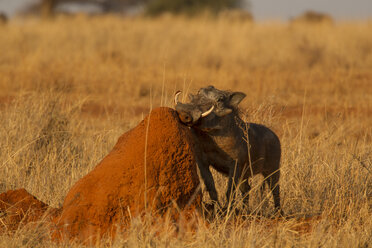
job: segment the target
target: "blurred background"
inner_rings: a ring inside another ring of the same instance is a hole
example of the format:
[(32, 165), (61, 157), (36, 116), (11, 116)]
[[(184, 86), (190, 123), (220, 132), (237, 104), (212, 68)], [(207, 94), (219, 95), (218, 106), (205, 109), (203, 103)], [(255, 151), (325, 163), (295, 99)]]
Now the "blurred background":
[[(66, 194), (75, 182), (93, 169), (112, 148), (122, 134), (135, 127), (154, 108), (161, 106), (173, 107), (174, 95), (177, 90), (182, 90), (181, 101), (187, 101), (187, 93), (196, 93), (199, 88), (213, 85), (219, 89), (244, 92), (248, 97), (240, 104), (242, 119), (270, 127), (279, 136), (282, 145), (281, 182), (282, 205), (286, 214), (296, 216), (320, 216), (320, 222), (314, 225), (313, 232), (303, 236), (291, 231), (292, 222), (284, 223), (271, 230), (265, 224), (243, 225), (232, 230), (228, 224), (207, 229), (201, 224), (196, 233), (185, 235), (168, 235), (172, 241), (155, 240), (154, 247), (234, 247), (245, 244), (260, 247), (371, 247), (372, 225), (372, 0), (0, 0), (0, 193), (12, 189), (23, 188), (51, 206), (60, 207)], [(250, 210), (270, 215), (273, 208), (271, 197), (263, 197), (259, 190), (263, 178), (255, 177), (252, 183)], [(29, 240), (34, 240), (37, 247), (52, 247), (46, 243), (39, 245), (39, 234), (18, 231), (16, 239), (0, 234), (0, 247), (30, 247)], [(128, 239), (139, 245), (119, 244), (119, 247), (148, 247), (148, 242), (161, 235), (150, 236), (157, 231), (132, 231)], [(226, 184), (226, 178), (215, 172), (217, 190), (223, 200)]]
[(177, 0), (173, 1), (169, 0), (0, 0), (0, 12), (9, 17), (19, 14), (41, 13), (48, 14), (52, 11), (56, 12), (75, 13), (73, 12), (98, 13), (113, 12), (123, 14), (132, 15), (145, 12), (155, 14), (168, 11), (173, 12), (194, 12), (198, 9), (210, 9), (217, 11), (227, 8), (238, 8), (244, 11), (250, 12), (256, 20), (276, 19), (283, 20), (288, 20), (306, 11), (311, 10), (318, 12), (326, 13), (332, 16), (336, 19), (365, 19), (371, 16), (372, 12), (372, 1), (368, 0), (356, 0), (352, 1), (348, 0), (279, 0), (222, 0), (214, 1), (210, 0), (194, 1)]

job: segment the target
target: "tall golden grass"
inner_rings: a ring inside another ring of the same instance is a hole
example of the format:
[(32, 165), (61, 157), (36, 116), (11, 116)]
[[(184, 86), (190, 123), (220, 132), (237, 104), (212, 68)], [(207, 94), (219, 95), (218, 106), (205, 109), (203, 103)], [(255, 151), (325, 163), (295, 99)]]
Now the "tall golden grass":
[[(120, 135), (136, 125), (150, 109), (159, 106), (172, 106), (174, 90), (181, 90), (186, 93), (211, 84), (219, 88), (246, 92), (248, 98), (242, 103), (243, 115), (246, 120), (267, 125), (279, 135), (283, 149), (281, 168), (282, 177), (280, 182), (283, 208), (286, 214), (296, 216), (320, 216), (311, 222), (310, 232), (299, 231), (297, 218), (277, 222), (244, 220), (236, 223), (227, 222), (222, 217), (207, 225), (200, 223), (193, 232), (176, 232), (170, 223), (159, 227), (135, 220), (128, 236), (96, 245), (100, 247), (354, 247), (371, 247), (372, 240), (372, 22), (348, 22), (322, 25), (290, 24), (271, 22), (257, 23), (205, 18), (190, 19), (169, 17), (155, 19), (137, 18), (125, 19), (111, 16), (91, 17), (83, 16), (61, 17), (48, 21), (15, 19), (0, 28), (0, 192), (23, 187), (40, 199), (54, 207), (59, 207), (70, 187), (80, 178), (86, 174), (109, 152)], [(72, 244), (54, 244), (46, 238), (43, 229), (24, 227), (13, 236), (1, 235), (0, 247), (70, 247)], [(258, 193), (260, 176), (253, 179), (250, 209), (269, 214), (272, 208), (271, 198)], [(226, 178), (216, 174), (220, 192), (223, 197)]]

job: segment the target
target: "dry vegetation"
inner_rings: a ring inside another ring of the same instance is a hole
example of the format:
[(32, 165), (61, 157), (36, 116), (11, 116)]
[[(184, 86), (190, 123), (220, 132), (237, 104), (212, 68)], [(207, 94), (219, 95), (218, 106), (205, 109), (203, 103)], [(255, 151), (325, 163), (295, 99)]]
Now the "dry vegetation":
[[(206, 226), (200, 223), (194, 232), (175, 232), (171, 225), (161, 225), (161, 233), (156, 227), (135, 221), (128, 237), (105, 243), (102, 247), (370, 247), (372, 240), (372, 22), (337, 23), (332, 25), (293, 25), (278, 23), (257, 23), (204, 19), (187, 20), (182, 18), (165, 17), (158, 19), (124, 19), (113, 17), (62, 17), (46, 22), (35, 20), (13, 20), (0, 28), (0, 192), (23, 187), (43, 201), (59, 208), (70, 187), (97, 164), (113, 146), (120, 134), (135, 126), (150, 109), (162, 105), (171, 106), (173, 94), (177, 88), (187, 92), (211, 84), (219, 88), (243, 91), (248, 95), (243, 104), (245, 119), (268, 125), (279, 134), (283, 148), (281, 188), (283, 209), (288, 214), (295, 216), (317, 216), (305, 231), (298, 227), (296, 218), (275, 223), (267, 219), (260, 221), (250, 219), (235, 223), (219, 219)], [(69, 244), (50, 244), (42, 229), (26, 228), (17, 231), (17, 236), (0, 236), (0, 247), (69, 247)], [(272, 200), (262, 202), (257, 190), (260, 178), (255, 178), (250, 209), (266, 213), (272, 208)], [(219, 185), (225, 184), (225, 179), (219, 175)]]

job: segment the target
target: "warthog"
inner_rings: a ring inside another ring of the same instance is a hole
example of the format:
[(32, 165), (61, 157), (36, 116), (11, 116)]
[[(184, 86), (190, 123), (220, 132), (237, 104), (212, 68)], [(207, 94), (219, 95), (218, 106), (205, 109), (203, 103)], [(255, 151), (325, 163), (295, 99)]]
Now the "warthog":
[(175, 107), (181, 121), (190, 127), (195, 137), (197, 161), (201, 176), (212, 200), (219, 205), (218, 197), (213, 178), (209, 166), (213, 166), (218, 171), (228, 176), (228, 188), (226, 194), (227, 199), (232, 203), (234, 202), (234, 192), (238, 184), (244, 198), (244, 204), (248, 207), (248, 194), (251, 188), (247, 179), (253, 175), (261, 173), (264, 177), (271, 190), (274, 200), (275, 209), (281, 211), (279, 181), (280, 173), (279, 169), (280, 165), (281, 150), (280, 141), (273, 131), (263, 125), (252, 123), (246, 123), (238, 116), (238, 104), (247, 96), (241, 92), (231, 92), (219, 90), (211, 86), (205, 88), (201, 88), (196, 95), (189, 95), (190, 103), (182, 103), (178, 101), (179, 91), (175, 96)]

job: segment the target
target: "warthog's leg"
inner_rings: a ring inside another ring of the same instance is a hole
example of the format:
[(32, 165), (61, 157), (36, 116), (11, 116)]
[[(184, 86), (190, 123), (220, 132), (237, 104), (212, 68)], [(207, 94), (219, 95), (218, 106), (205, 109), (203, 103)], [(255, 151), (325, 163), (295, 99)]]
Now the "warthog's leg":
[(281, 172), (277, 171), (272, 174), (264, 173), (262, 173), (265, 178), (265, 181), (269, 187), (272, 193), (274, 201), (274, 204), (276, 211), (281, 210), (280, 197), (280, 190), (279, 181), (280, 173)]
[(198, 167), (203, 181), (209, 194), (212, 201), (214, 201), (214, 204), (219, 204), (218, 197), (215, 185), (214, 180), (208, 165), (200, 161), (197, 161)]
[(230, 166), (229, 173), (228, 177), (229, 177), (228, 181), (228, 185), (226, 194), (226, 198), (228, 202), (228, 205), (230, 202), (230, 206), (234, 205), (236, 193), (236, 189), (239, 183), (239, 181), (241, 177), (242, 172), (241, 168), (242, 166), (238, 163), (237, 162), (234, 166)]
[(243, 202), (246, 208), (248, 208), (249, 204), (249, 193), (251, 189), (251, 187), (249, 183), (248, 178), (245, 179), (244, 178), (240, 186), (241, 193), (242, 191)]

